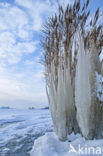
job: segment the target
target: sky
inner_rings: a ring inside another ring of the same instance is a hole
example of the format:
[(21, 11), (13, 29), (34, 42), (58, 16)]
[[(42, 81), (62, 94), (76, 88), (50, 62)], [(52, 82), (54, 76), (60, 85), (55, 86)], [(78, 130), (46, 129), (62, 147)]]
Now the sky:
[[(40, 46), (40, 32), (43, 24), (47, 18), (49, 16), (56, 12), (58, 7), (58, 3), (63, 5), (63, 6), (69, 3), (73, 4), (73, 0), (0, 0), (0, 106), (7, 106), (19, 108), (38, 107), (44, 107), (48, 105), (45, 89), (45, 82), (43, 72), (44, 74), (44, 67), (40, 63), (40, 58), (42, 54), (42, 49)], [(90, 5), (90, 9), (92, 13), (98, 7), (103, 7), (103, 0), (91, 0)]]

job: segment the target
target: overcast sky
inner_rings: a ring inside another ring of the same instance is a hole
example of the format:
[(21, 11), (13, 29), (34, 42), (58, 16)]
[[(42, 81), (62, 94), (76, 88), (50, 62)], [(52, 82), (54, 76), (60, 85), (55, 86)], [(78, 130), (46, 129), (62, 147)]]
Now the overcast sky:
[[(23, 108), (27, 108), (31, 106), (38, 107), (43, 107), (47, 105), (47, 100), (45, 90), (45, 86), (43, 74), (43, 66), (38, 63), (41, 55), (40, 40), (40, 32), (42, 24), (46, 18), (54, 12), (55, 12), (58, 7), (58, 3), (65, 5), (68, 3), (73, 2), (73, 0), (37, 0), (0, 0), (0, 106), (6, 106), (8, 105), (12, 107)], [(90, 8), (92, 12), (99, 6), (102, 7), (103, 5), (103, 0), (91, 0)]]

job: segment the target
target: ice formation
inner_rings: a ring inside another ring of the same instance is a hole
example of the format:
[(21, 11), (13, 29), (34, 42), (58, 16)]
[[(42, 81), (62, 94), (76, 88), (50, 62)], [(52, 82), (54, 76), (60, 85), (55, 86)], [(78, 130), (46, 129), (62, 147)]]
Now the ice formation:
[[(50, 109), (53, 120), (54, 125), (54, 129), (60, 140), (66, 140), (67, 134), (72, 132), (73, 127), (75, 131), (78, 131), (77, 128), (78, 127), (76, 121), (76, 117), (74, 101), (73, 92), (73, 88), (71, 84), (70, 70), (69, 67), (64, 62), (64, 65), (61, 59), (59, 64), (58, 71), (58, 75), (57, 90), (54, 82), (55, 78), (55, 68), (53, 63), (52, 65), (51, 72), (49, 76), (49, 80), (50, 84), (47, 91), (48, 98), (50, 106)], [(60, 48), (60, 53), (64, 54), (63, 51), (64, 49), (62, 48), (64, 47)]]
[(79, 44), (78, 58), (77, 61), (76, 72), (75, 89), (75, 102), (77, 109), (77, 119), (79, 126), (80, 127), (83, 134), (87, 139), (89, 135), (89, 130), (90, 126), (89, 124), (90, 116), (91, 98), (91, 94), (90, 87), (89, 76), (88, 65), (85, 53), (83, 41), (82, 37), (80, 33), (80, 30), (76, 36), (78, 40)]
[[(84, 42), (83, 37), (81, 34), (80, 30), (78, 30), (75, 35), (76, 40), (75, 38), (76, 44), (74, 48), (74, 49), (78, 47), (78, 51), (76, 69), (75, 78), (75, 82), (72, 82), (71, 76), (70, 74), (69, 59), (67, 65), (66, 62), (62, 59), (61, 58), (58, 66), (58, 70), (57, 74), (58, 80), (56, 83), (55, 78), (56, 80), (55, 73), (55, 67), (53, 62), (52, 61), (51, 69), (51, 73), (49, 73), (49, 86), (47, 91), (50, 108), (53, 120), (54, 126), (55, 131), (60, 140), (66, 140), (67, 134), (70, 134), (73, 130), (78, 132), (78, 125), (83, 136), (88, 139), (93, 139), (95, 136), (98, 137), (97, 134), (98, 128), (96, 127), (98, 124), (101, 117), (102, 119), (102, 113), (100, 113), (99, 104), (100, 104), (102, 99), (98, 98), (98, 93), (96, 92), (99, 92), (97, 88), (99, 81), (97, 84), (96, 72), (100, 74), (100, 63), (99, 58), (96, 54), (95, 50), (95, 46), (92, 46), (90, 51), (84, 47)], [(62, 58), (65, 58), (64, 54), (63, 43), (60, 49), (60, 57), (62, 53)], [(102, 83), (100, 83), (101, 85), (102, 87)], [(54, 84), (57, 83), (56, 85)]]
[(103, 45), (103, 26), (99, 25), (99, 21), (98, 20), (100, 15), (99, 13), (99, 9), (97, 9), (93, 18), (88, 25), (87, 19), (90, 13), (87, 8), (90, 0), (87, 0), (84, 4), (82, 8), (81, 7), (80, 1), (75, 1), (73, 6), (68, 5), (64, 10), (62, 6), (59, 7), (59, 13), (53, 17), (49, 19), (45, 26), (43, 31), (45, 35), (43, 36), (44, 38), (43, 42), (44, 54), (45, 71), (46, 79), (46, 85), (49, 104), (54, 126), (54, 129), (59, 139), (63, 141), (66, 140), (68, 134), (72, 133), (74, 131), (75, 133), (79, 132), (87, 139), (99, 138), (103, 138), (103, 96), (102, 98), (103, 92), (103, 62), (100, 58), (100, 54), (102, 53)]

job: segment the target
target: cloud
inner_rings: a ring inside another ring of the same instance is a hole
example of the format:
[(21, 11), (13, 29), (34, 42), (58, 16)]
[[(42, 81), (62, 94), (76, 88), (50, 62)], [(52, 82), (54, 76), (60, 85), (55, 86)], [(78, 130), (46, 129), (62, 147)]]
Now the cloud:
[(12, 30), (19, 29), (26, 25), (28, 23), (28, 19), (24, 11), (15, 6), (10, 6), (10, 5), (7, 7), (0, 8), (0, 30)]
[(11, 64), (14, 64), (20, 62), (24, 53), (27, 54), (34, 53), (36, 49), (36, 46), (38, 42), (37, 41), (33, 42), (35, 41), (29, 42), (22, 42), (18, 41), (17, 43), (16, 37), (13, 33), (9, 32), (2, 32), (0, 35), (0, 60), (4, 61), (5, 63), (5, 61)]
[[(47, 17), (55, 12), (58, 7), (58, 2), (54, 0), (43, 0), (45, 1), (37, 0), (15, 0), (14, 2), (10, 3), (4, 3), (0, 2), (0, 105), (9, 105), (13, 107), (28, 107), (29, 105), (33, 106), (39, 106), (44, 107), (42, 106), (47, 105), (47, 100), (45, 90), (45, 86), (43, 73), (44, 69), (43, 66), (38, 63), (40, 55), (40, 51), (39, 38), (40, 31), (43, 23)], [(65, 4), (69, 2), (69, 0), (60, 0), (61, 4), (65, 3)]]
[(25, 8), (25, 10), (27, 14), (27, 16), (28, 14), (30, 18), (29, 19), (30, 25), (27, 25), (29, 26), (25, 28), (30, 29), (31, 29), (35, 31), (40, 31), (42, 25), (43, 19), (44, 17), (45, 19), (46, 14), (47, 16), (50, 11), (51, 7), (51, 3), (48, 1), (43, 1), (45, 2), (38, 0), (40, 1), (26, 0), (27, 1), (23, 0), (16, 0), (15, 3), (21, 7)]
[[(27, 70), (23, 72), (19, 73), (15, 72), (15, 73), (10, 72), (6, 73), (0, 77), (0, 105), (3, 105), (1, 104), (6, 103), (6, 105), (11, 102), (13, 101), (14, 103), (15, 104), (11, 106), (21, 108), (29, 106), (30, 105), (25, 106), (26, 100), (29, 105), (29, 103), (37, 107), (43, 106), (47, 105), (47, 101), (45, 91), (45, 84), (43, 83), (44, 79), (43, 76), (42, 69), (40, 70), (38, 72), (38, 69), (35, 73), (31, 73), (31, 71)], [(17, 105), (17, 101), (21, 102), (25, 101), (25, 103), (20, 104), (18, 103)], [(33, 62), (31, 62), (34, 63), (36, 66), (39, 65)], [(27, 63), (27, 67), (29, 64), (30, 63)], [(32, 69), (32, 64), (30, 69)], [(42, 98), (42, 102), (41, 100)], [(39, 67), (38, 68), (39, 70)]]
[[(37, 19), (34, 24), (34, 15), (34, 11), (32, 14), (33, 7), (31, 1), (29, 6), (29, 4), (27, 4), (26, 10), (17, 6), (19, 5), (13, 4), (4, 3), (0, 3), (0, 56), (0, 105), (4, 104), (8, 105), (7, 104), (11, 105), (10, 102), (14, 101), (14, 105), (12, 104), (13, 107), (25, 107), (26, 100), (29, 105), (29, 101), (33, 106), (33, 103), (37, 105), (39, 103), (44, 103), (46, 97), (44, 85), (41, 74), (42, 67), (41, 66), (37, 64), (37, 61), (40, 53), (35, 51), (38, 49), (38, 45), (39, 41), (35, 39), (35, 41), (33, 35), (37, 35), (33, 33), (38, 28), (41, 23), (36, 25), (37, 21), (39, 21), (39, 11), (35, 16)], [(25, 101), (25, 103), (19, 104), (17, 104), (17, 101)], [(41, 98), (45, 99), (41, 102)]]

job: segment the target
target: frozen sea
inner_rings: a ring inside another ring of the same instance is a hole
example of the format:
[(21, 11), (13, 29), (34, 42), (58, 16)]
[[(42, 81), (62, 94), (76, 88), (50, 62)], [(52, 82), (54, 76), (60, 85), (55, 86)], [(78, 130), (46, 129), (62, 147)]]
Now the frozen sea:
[(47, 132), (49, 132), (53, 131), (53, 127), (51, 118), (50, 113), (48, 109), (35, 109), (31, 110), (9, 109), (0, 109), (0, 156), (30, 156), (29, 153), (29, 152), (32, 148), (34, 143), (34, 140), (43, 135)]

